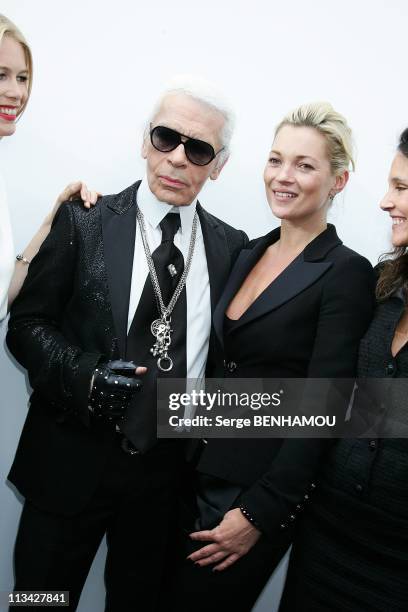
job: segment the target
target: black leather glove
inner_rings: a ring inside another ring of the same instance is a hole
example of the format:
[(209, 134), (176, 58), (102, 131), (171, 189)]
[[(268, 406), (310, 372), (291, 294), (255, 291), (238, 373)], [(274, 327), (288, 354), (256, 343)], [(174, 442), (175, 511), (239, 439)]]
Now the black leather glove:
[(113, 421), (123, 419), (126, 408), (136, 392), (141, 390), (142, 384), (141, 379), (136, 377), (135, 371), (138, 366), (133, 362), (119, 360), (98, 364), (98, 367), (94, 370), (93, 383), (89, 400), (89, 410), (98, 418)]

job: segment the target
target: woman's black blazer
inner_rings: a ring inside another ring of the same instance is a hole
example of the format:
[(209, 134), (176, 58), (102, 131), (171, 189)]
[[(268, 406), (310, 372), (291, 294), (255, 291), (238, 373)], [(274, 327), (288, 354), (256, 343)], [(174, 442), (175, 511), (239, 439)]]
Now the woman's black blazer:
[[(263, 292), (241, 317), (228, 334), (223, 333), (225, 310), (248, 274), (268, 247), (279, 239), (280, 229), (274, 230), (267, 235), (251, 242), (239, 255), (214, 314), (214, 323), (219, 343), (219, 357), (216, 368), (211, 372), (212, 377), (265, 378), (351, 378), (355, 376), (359, 342), (370, 322), (373, 312), (375, 279), (372, 267), (368, 260), (342, 244), (333, 225), (328, 225), (280, 275)], [(260, 525), (263, 531), (273, 537), (293, 523), (317, 484), (312, 481), (331, 440), (270, 438), (266, 439), (209, 439), (204, 447), (197, 466), (200, 472), (212, 475), (243, 487), (244, 491), (241, 500)]]

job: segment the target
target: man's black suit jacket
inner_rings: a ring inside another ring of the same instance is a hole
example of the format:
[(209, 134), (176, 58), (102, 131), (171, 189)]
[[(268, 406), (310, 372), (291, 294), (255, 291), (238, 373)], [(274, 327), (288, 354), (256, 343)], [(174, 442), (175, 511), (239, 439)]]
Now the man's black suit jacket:
[[(10, 351), (27, 370), (33, 390), (29, 410), (9, 477), (23, 495), (45, 510), (71, 515), (80, 511), (86, 504), (98, 484), (114, 440), (114, 433), (108, 428), (98, 427), (89, 420), (88, 399), (92, 374), (99, 360), (124, 358), (136, 227), (136, 197), (139, 182), (116, 195), (102, 197), (95, 208), (87, 211), (80, 202), (67, 202), (61, 207), (51, 231), (31, 265), (26, 281), (12, 308), (7, 341)], [(245, 234), (229, 226), (208, 213), (198, 203), (197, 208), (204, 240), (210, 283), (211, 305), (214, 310), (235, 258), (248, 241)], [(216, 360), (214, 334), (211, 329), (209, 363)]]
[[(246, 277), (268, 247), (279, 239), (280, 229), (274, 230), (267, 235), (252, 241), (239, 255), (214, 315), (214, 326), (226, 363), (225, 375), (229, 377), (248, 378), (335, 378), (350, 379), (355, 377), (359, 343), (371, 320), (375, 302), (374, 296), (375, 278), (371, 264), (362, 256), (343, 245), (333, 226), (329, 225), (286, 269), (259, 297), (240, 318), (226, 337), (223, 329), (225, 310)], [(240, 487), (244, 490), (241, 500), (266, 534), (276, 541), (277, 536), (286, 538), (298, 514), (312, 497), (316, 473), (332, 440), (270, 438), (272, 439), (208, 439), (197, 467), (200, 472), (220, 478)]]

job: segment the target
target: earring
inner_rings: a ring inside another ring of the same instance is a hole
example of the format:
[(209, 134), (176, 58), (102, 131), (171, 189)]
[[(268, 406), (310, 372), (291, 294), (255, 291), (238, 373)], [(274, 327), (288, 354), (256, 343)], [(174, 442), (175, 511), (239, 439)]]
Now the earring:
[(335, 194), (331, 193), (329, 194), (329, 198), (332, 202), (335, 196)]

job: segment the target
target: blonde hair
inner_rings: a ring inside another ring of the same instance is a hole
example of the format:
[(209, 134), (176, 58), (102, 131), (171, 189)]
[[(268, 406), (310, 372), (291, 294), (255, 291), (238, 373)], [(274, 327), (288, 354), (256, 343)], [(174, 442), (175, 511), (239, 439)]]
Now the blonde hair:
[(0, 45), (4, 36), (8, 36), (12, 38), (17, 42), (20, 43), (23, 48), (28, 70), (28, 94), (26, 102), (20, 110), (18, 116), (22, 114), (26, 107), (31, 93), (33, 73), (33, 63), (31, 49), (23, 34), (12, 21), (0, 13)]
[(353, 154), (353, 145), (352, 132), (344, 116), (334, 110), (330, 103), (326, 102), (315, 102), (302, 105), (288, 113), (278, 125), (275, 130), (275, 137), (280, 129), (286, 125), (301, 127), (312, 127), (319, 131), (326, 139), (331, 167), (334, 174), (338, 175), (350, 169), (355, 170), (355, 165)]

